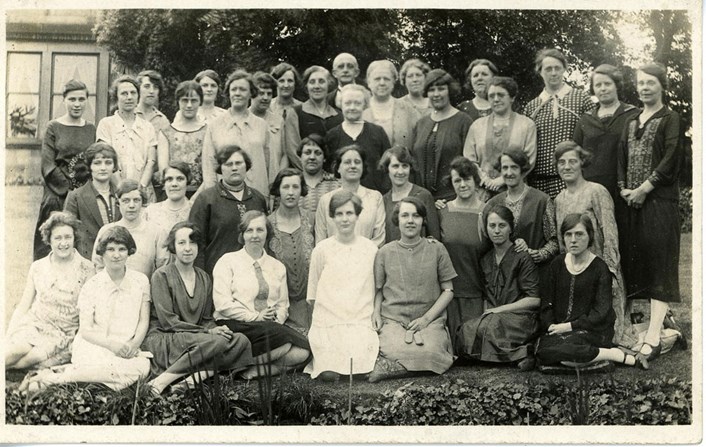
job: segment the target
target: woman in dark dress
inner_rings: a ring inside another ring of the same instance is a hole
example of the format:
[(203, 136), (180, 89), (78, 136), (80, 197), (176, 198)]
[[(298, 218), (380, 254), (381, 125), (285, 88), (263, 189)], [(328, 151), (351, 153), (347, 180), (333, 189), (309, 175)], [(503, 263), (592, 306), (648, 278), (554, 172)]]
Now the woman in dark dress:
[(474, 121), (482, 117), (490, 115), (492, 111), (490, 102), (488, 100), (488, 93), (491, 80), (500, 73), (494, 63), (486, 59), (475, 59), (469, 65), (465, 72), (466, 83), (466, 87), (473, 91), (474, 97), (470, 100), (464, 101), (458, 105), (458, 109), (468, 115)]
[(151, 285), (152, 309), (150, 315), (150, 327), (141, 348), (154, 354), (151, 360), (151, 373), (154, 378), (149, 384), (158, 395), (170, 384), (187, 375), (205, 369), (201, 377), (213, 375), (216, 370), (231, 370), (249, 366), (253, 363), (250, 342), (243, 334), (232, 332), (226, 325), (218, 326), (213, 321), (212, 283), (209, 276), (201, 269), (194, 267), (201, 232), (191, 222), (179, 222), (171, 229), (167, 241), (168, 250), (174, 255), (174, 262), (160, 268), (152, 274)]
[(626, 208), (620, 197), (617, 182), (617, 163), (620, 141), (627, 123), (639, 113), (639, 109), (631, 105), (621, 102), (619, 98), (623, 88), (623, 76), (619, 69), (609, 64), (602, 64), (595, 69), (591, 76), (590, 90), (599, 100), (598, 107), (582, 115), (575, 128), (573, 139), (577, 144), (592, 153), (591, 164), (583, 169), (583, 173), (586, 180), (603, 185), (609, 192), (616, 206), (616, 215)]
[(663, 64), (650, 63), (637, 70), (637, 89), (644, 107), (641, 113), (628, 122), (618, 158), (618, 181), (621, 198), (629, 205), (625, 218), (619, 224), (621, 253), (628, 298), (650, 298), (650, 324), (643, 344), (636, 347), (640, 354), (650, 360), (655, 358), (661, 353), (660, 332), (671, 302), (680, 302), (679, 279), (680, 226), (679, 217), (679, 172), (683, 157), (682, 136), (680, 116), (665, 105), (663, 96), (667, 86), (667, 71)]
[(435, 69), (427, 74), (424, 88), (425, 96), (429, 97), (433, 110), (431, 114), (421, 118), (414, 127), (413, 136), (413, 153), (419, 169), (414, 182), (430, 191), (436, 200), (441, 199), (448, 200), (454, 198), (454, 189), (442, 178), (448, 173), (452, 160), (463, 153), (463, 149), (466, 137), (472, 122), (471, 118), (451, 105), (451, 98), (457, 96), (460, 89), (456, 81), (445, 70)]
[(335, 86), (335, 80), (327, 69), (320, 66), (315, 65), (306, 69), (303, 75), (303, 82), (305, 86), (309, 97), (307, 101), (299, 105), (292, 107), (296, 113), (297, 119), (294, 124), (296, 130), (302, 139), (312, 134), (326, 135), (327, 131), (335, 127), (343, 122), (343, 116), (340, 110), (328, 104), (327, 99), (327, 93)]
[(214, 318), (217, 325), (226, 325), (231, 331), (244, 334), (251, 342), (256, 364), (243, 372), (243, 378), (250, 379), (265, 374), (267, 370), (273, 375), (277, 375), (288, 370), (304, 364), (310, 357), (310, 348), (307, 339), (294, 330), (284, 325), (288, 315), (289, 301), (286, 268), (281, 262), (267, 254), (264, 249), (273, 234), (273, 229), (265, 214), (261, 211), (247, 211), (239, 224), (241, 242), (244, 247), (237, 251), (224, 254), (217, 263), (213, 271), (213, 299), (215, 307)]
[(458, 276), (453, 280), (454, 297), (448, 307), (448, 327), (451, 334), (455, 334), (461, 325), (472, 318), (479, 317), (483, 312), (483, 288), (481, 279), (480, 260), (491, 246), (482, 236), (481, 227), (481, 216), (484, 204), (480, 199), (477, 189), (480, 179), (477, 165), (465, 158), (459, 156), (451, 164), (448, 182), (455, 192), (456, 198), (439, 211), (441, 241), (447, 249)]
[(366, 153), (366, 165), (365, 174), (361, 179), (360, 184), (383, 194), (390, 190), (390, 183), (388, 177), (379, 169), (378, 164), (383, 152), (391, 147), (390, 142), (384, 128), (371, 122), (364, 121), (362, 117), (363, 111), (369, 106), (369, 94), (365, 87), (355, 84), (348, 84), (341, 89), (340, 95), (344, 121), (326, 133), (325, 142), (326, 146), (330, 151), (334, 152), (345, 146), (356, 144)]
[(534, 365), (531, 347), (539, 328), (537, 314), (540, 302), (539, 293), (539, 279), (536, 267), (529, 254), (515, 251), (510, 235), (514, 229), (514, 218), (511, 210), (502, 205), (495, 205), (489, 210), (485, 223), (486, 230), (493, 244), (493, 250), (489, 251), (481, 260), (484, 289), (485, 310), (482, 315), (463, 324), (456, 335), (459, 354), (478, 360), (490, 362), (516, 362), (522, 371), (530, 370)]
[(594, 241), (594, 229), (590, 217), (580, 214), (570, 214), (561, 223), (560, 232), (567, 248), (567, 254), (554, 259), (540, 285), (541, 306), (540, 323), (542, 333), (536, 351), (537, 358), (543, 366), (560, 363), (566, 366), (581, 366), (605, 360), (648, 369), (646, 358), (626, 353), (620, 349), (612, 347), (613, 329), (616, 314), (613, 310), (611, 286), (612, 276), (605, 262), (589, 250)]
[(39, 228), (47, 219), (52, 211), (62, 211), (67, 193), (85, 184), (90, 178), (90, 171), (84, 157), (85, 149), (95, 141), (96, 135), (96, 128), (93, 123), (89, 123), (82, 117), (88, 101), (88, 92), (87, 87), (82, 81), (70, 80), (64, 87), (63, 91), (64, 105), (66, 113), (55, 120), (49, 122), (44, 137), (41, 153), (41, 171), (44, 182), (44, 193), (42, 199), (34, 237), (34, 261), (49, 255), (50, 247), (43, 242)]

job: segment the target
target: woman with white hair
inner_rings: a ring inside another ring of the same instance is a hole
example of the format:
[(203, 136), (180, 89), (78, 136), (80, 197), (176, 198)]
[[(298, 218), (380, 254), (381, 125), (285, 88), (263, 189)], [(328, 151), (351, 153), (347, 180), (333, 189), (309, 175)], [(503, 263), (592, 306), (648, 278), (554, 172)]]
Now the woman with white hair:
[(412, 143), (412, 133), (414, 126), (421, 115), (408, 102), (392, 97), (392, 92), (398, 79), (398, 73), (393, 63), (387, 60), (372, 61), (367, 70), (367, 83), (372, 93), (372, 97), (369, 102), (369, 106), (363, 113), (364, 120), (381, 126), (385, 131), (392, 146), (398, 145), (410, 148)]

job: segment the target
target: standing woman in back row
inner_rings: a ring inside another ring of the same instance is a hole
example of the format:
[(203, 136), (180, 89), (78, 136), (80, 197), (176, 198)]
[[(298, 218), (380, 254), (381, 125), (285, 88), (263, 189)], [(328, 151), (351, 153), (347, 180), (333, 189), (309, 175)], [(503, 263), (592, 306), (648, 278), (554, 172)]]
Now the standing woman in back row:
[(666, 66), (653, 62), (642, 66), (637, 72), (637, 90), (644, 107), (641, 113), (628, 122), (618, 158), (618, 183), (621, 197), (629, 206), (626, 218), (619, 223), (621, 252), (628, 298), (650, 298), (650, 322), (643, 344), (637, 347), (638, 355), (652, 361), (661, 353), (660, 332), (670, 303), (680, 302), (679, 279), (680, 225), (679, 218), (679, 173), (683, 156), (682, 135), (680, 116), (664, 104), (664, 95), (668, 86)]
[(474, 121), (482, 117), (490, 115), (492, 111), (490, 102), (488, 97), (490, 82), (499, 72), (495, 64), (486, 59), (474, 59), (465, 71), (466, 82), (466, 86), (474, 92), (474, 97), (470, 100), (464, 101), (458, 105), (459, 110), (467, 114)]
[(535, 61), (535, 69), (544, 81), (544, 90), (534, 99), (526, 105), (523, 112), (535, 121), (537, 133), (537, 149), (536, 164), (533, 171), (528, 177), (528, 184), (547, 194), (553, 199), (564, 188), (564, 184), (556, 170), (553, 157), (555, 148), (558, 143), (572, 138), (578, 120), (585, 113), (591, 110), (594, 106), (590, 98), (584, 91), (573, 88), (564, 81), (564, 76), (568, 64), (565, 56), (558, 49), (543, 49), (538, 52)]
[(90, 170), (86, 163), (84, 153), (87, 148), (95, 141), (96, 129), (93, 123), (87, 122), (83, 117), (88, 99), (88, 92), (87, 87), (83, 82), (71, 79), (64, 87), (63, 96), (66, 113), (49, 123), (45, 132), (41, 153), (41, 171), (44, 182), (44, 193), (42, 199), (34, 237), (34, 260), (41, 259), (50, 253), (50, 247), (44, 243), (42, 235), (39, 229), (53, 211), (61, 211), (68, 192), (81, 186), (90, 180)]
[(444, 176), (448, 173), (452, 160), (463, 153), (464, 143), (472, 121), (470, 117), (451, 105), (451, 99), (459, 94), (460, 88), (452, 76), (442, 69), (434, 69), (427, 74), (424, 89), (425, 94), (430, 100), (433, 110), (431, 114), (421, 118), (414, 127), (412, 141), (413, 155), (416, 160), (419, 171), (415, 183), (429, 190), (435, 199), (453, 200), (455, 190), (444, 180)]

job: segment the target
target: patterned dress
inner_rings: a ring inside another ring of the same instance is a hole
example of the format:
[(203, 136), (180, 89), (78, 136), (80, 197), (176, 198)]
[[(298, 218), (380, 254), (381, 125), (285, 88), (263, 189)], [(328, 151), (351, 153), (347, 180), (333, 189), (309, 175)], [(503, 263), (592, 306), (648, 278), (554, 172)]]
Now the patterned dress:
[(528, 178), (528, 184), (546, 193), (553, 199), (564, 188), (564, 184), (556, 170), (554, 162), (554, 152), (558, 143), (572, 139), (576, 125), (581, 115), (591, 110), (594, 106), (590, 98), (584, 91), (571, 88), (568, 84), (564, 86), (556, 95), (550, 95), (545, 89), (539, 96), (528, 103), (525, 107), (523, 113), (535, 121), (537, 133), (537, 155), (535, 168)]
[(678, 202), (679, 198), (679, 174), (683, 156), (682, 134), (680, 116), (675, 112), (665, 107), (653, 115), (641, 127), (637, 116), (629, 122), (618, 159), (618, 181), (621, 186), (633, 189), (640, 186), (647, 179), (655, 188), (648, 196), (640, 209), (630, 207), (624, 220), (619, 222), (621, 233), (621, 251), (627, 284), (628, 296), (636, 298), (648, 298), (668, 302), (680, 302), (679, 279), (680, 228)]
[(71, 269), (60, 274), (52, 267), (51, 254), (31, 264), (28, 276), (28, 281), (34, 289), (35, 297), (30, 308), (24, 316), (18, 320), (8, 329), (7, 342), (18, 341), (31, 344), (35, 349), (40, 349), (46, 353), (46, 359), (37, 366), (47, 367), (70, 362), (72, 342), (79, 325), (78, 297), (82, 287), (94, 273), (93, 263), (82, 257), (75, 249)]
[(277, 222), (277, 212), (267, 216), (273, 227), (273, 236), (270, 241), (269, 248), (274, 258), (283, 263), (286, 267), (290, 306), (289, 311), (289, 316), (285, 324), (289, 325), (295, 329), (300, 329), (302, 333), (306, 334), (311, 324), (311, 313), (306, 302), (306, 296), (311, 254), (315, 244), (314, 229), (305, 213), (301, 213), (301, 226), (293, 232), (289, 233), (279, 230)]
[(187, 196), (190, 197), (199, 187), (203, 183), (202, 166), (202, 153), (204, 140), (207, 127), (204, 123), (202, 127), (195, 131), (191, 131), (187, 132), (178, 130), (170, 125), (163, 133), (167, 140), (169, 148), (169, 161), (181, 161), (187, 163), (191, 170), (192, 180), (187, 186)]
[[(623, 334), (627, 325), (625, 318), (626, 306), (625, 287), (620, 262), (618, 230), (615, 218), (613, 201), (606, 189), (598, 183), (586, 182), (581, 190), (574, 193), (564, 190), (555, 198), (557, 225), (560, 229), (561, 224), (566, 216), (573, 213), (585, 214), (589, 216), (594, 228), (594, 240), (589, 250), (601, 258), (607, 265), (612, 275), (613, 305), (616, 317), (614, 330), (616, 343), (626, 345), (629, 341), (623, 342)], [(566, 253), (563, 238), (558, 237), (561, 252)]]

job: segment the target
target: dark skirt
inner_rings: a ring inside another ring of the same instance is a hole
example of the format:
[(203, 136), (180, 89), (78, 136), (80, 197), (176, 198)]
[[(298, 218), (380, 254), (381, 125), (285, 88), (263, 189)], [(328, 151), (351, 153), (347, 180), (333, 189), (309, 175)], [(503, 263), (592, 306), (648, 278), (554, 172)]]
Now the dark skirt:
[(541, 365), (547, 365), (556, 364), (563, 361), (567, 361), (579, 363), (587, 363), (595, 359), (599, 352), (599, 347), (607, 348), (611, 347), (611, 341), (600, 334), (583, 330), (578, 330), (560, 334), (548, 335), (541, 336), (537, 345), (536, 352), (536, 356)]
[(146, 336), (141, 348), (154, 354), (150, 363), (152, 376), (156, 376), (167, 370), (171, 373), (180, 374), (195, 372), (199, 370), (209, 369), (221, 371), (232, 370), (252, 365), (254, 362), (247, 337), (241, 334), (235, 334), (229, 341), (222, 336), (206, 333), (180, 332), (168, 332), (152, 331)]
[(243, 322), (232, 320), (219, 320), (215, 323), (220, 326), (225, 324), (232, 332), (241, 333), (249, 339), (252, 346), (252, 355), (256, 357), (286, 344), (290, 343), (294, 346), (300, 347), (310, 351), (311, 349), (307, 339), (292, 328), (270, 321), (265, 321)]
[(536, 312), (506, 312), (488, 314), (466, 322), (461, 326), (456, 335), (457, 339), (456, 343), (458, 347), (457, 354), (477, 360), (492, 362), (512, 362), (519, 361), (529, 356), (531, 352), (532, 343), (536, 337), (539, 327)]
[(619, 225), (622, 266), (628, 298), (656, 299), (665, 302), (680, 302), (679, 280), (680, 228), (678, 203), (676, 201), (648, 197), (641, 209), (627, 208), (623, 221)]
[(57, 195), (45, 186), (35, 230), (34, 240), (33, 255), (35, 261), (47, 256), (51, 250), (50, 246), (42, 241), (41, 235), (39, 229), (42, 224), (47, 220), (52, 212), (57, 211), (62, 211), (65, 199)]
[(447, 325), (451, 338), (452, 345), (454, 352), (458, 352), (458, 348), (455, 335), (459, 329), (465, 322), (478, 317), (483, 313), (483, 300), (481, 297), (473, 298), (454, 297), (447, 307)]

